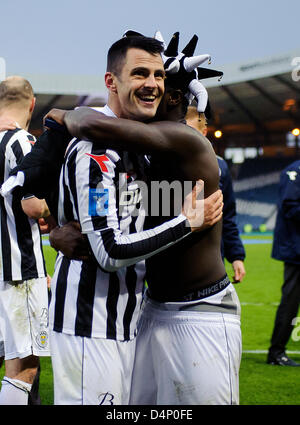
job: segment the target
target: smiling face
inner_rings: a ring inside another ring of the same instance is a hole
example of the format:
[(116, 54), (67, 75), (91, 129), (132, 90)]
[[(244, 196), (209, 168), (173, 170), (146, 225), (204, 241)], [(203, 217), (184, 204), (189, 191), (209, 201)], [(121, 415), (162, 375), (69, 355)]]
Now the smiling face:
[(160, 54), (152, 54), (138, 48), (130, 48), (127, 52), (123, 67), (122, 68), (120, 74), (107, 73), (111, 79), (110, 88), (116, 96), (114, 96), (114, 112), (121, 118), (133, 119), (140, 121), (145, 121), (154, 117), (160, 102), (164, 93), (164, 83), (165, 73), (162, 59)]

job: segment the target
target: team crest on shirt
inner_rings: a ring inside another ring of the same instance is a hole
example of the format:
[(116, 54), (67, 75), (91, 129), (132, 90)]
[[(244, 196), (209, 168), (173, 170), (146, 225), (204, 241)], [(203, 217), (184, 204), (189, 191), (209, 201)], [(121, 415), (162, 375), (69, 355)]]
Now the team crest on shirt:
[(40, 330), (40, 331), (36, 337), (36, 341), (39, 347), (44, 349), (47, 348), (48, 344), (48, 332), (45, 330)]
[(295, 171), (287, 171), (286, 173), (288, 176), (290, 180), (295, 181), (297, 176), (297, 172)]

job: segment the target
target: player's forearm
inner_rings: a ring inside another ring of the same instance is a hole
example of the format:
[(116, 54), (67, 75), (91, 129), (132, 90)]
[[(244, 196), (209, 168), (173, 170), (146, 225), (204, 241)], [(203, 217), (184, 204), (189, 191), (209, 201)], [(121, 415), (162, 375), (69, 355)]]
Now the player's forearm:
[[(176, 153), (176, 132), (166, 128), (166, 123), (156, 123), (149, 124), (127, 119), (109, 117), (99, 112), (87, 107), (82, 107), (72, 111), (67, 111), (64, 116), (64, 122), (70, 134), (74, 137), (92, 142), (101, 148), (108, 148), (116, 150), (126, 150), (144, 154), (163, 151)], [(182, 150), (182, 143), (179, 144)]]
[(168, 248), (191, 233), (191, 229), (189, 226), (185, 216), (181, 215), (176, 218), (166, 222), (161, 225), (151, 229), (136, 233), (124, 235), (120, 232), (110, 228), (102, 231), (88, 233), (87, 235), (90, 245), (95, 257), (102, 268), (107, 271), (115, 271), (123, 267), (127, 267), (150, 257)]

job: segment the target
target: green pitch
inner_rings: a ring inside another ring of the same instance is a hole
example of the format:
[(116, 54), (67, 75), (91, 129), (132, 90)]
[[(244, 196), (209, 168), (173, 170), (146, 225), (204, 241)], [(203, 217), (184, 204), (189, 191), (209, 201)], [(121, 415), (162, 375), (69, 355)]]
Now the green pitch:
[[(300, 368), (286, 368), (278, 366), (271, 366), (266, 364), (266, 352), (269, 346), (277, 306), (280, 299), (280, 291), (283, 275), (283, 266), (281, 262), (270, 259), (271, 247), (271, 236), (255, 236), (243, 236), (245, 242), (250, 239), (255, 244), (245, 244), (247, 256), (245, 263), (247, 274), (242, 284), (237, 284), (236, 288), (242, 305), (242, 319), (243, 353), (240, 374), (240, 405), (300, 405), (299, 385), (300, 379)], [(50, 358), (41, 358), (41, 364), (42, 370), (40, 382), (40, 391), (43, 404), (48, 405), (53, 404), (53, 384)], [(292, 352), (300, 352), (300, 330), (299, 328), (297, 341), (290, 340), (287, 349), (293, 359), (300, 362), (300, 355)], [(52, 275), (54, 266), (55, 252), (49, 247), (45, 245), (44, 249), (48, 271)], [(232, 277), (231, 264), (226, 264), (228, 275)], [(269, 243), (256, 243), (256, 240), (264, 241)]]
[[(277, 307), (280, 300), (283, 275), (283, 262), (271, 259), (271, 243), (261, 243), (249, 244), (245, 243), (246, 255), (245, 265), (247, 274), (243, 282), (236, 285), (242, 309), (241, 323), (242, 329), (243, 353), (240, 372), (240, 405), (300, 405), (299, 383), (300, 379), (300, 368), (273, 366), (266, 364), (267, 351), (269, 346)], [(290, 340), (287, 347), (288, 354), (296, 361), (300, 362), (300, 330), (299, 328), (297, 341)], [(256, 240), (272, 242), (271, 236), (247, 236), (243, 237), (244, 242)], [(227, 271), (230, 277), (232, 276), (231, 264), (226, 264)], [(295, 350), (298, 354), (294, 354)]]

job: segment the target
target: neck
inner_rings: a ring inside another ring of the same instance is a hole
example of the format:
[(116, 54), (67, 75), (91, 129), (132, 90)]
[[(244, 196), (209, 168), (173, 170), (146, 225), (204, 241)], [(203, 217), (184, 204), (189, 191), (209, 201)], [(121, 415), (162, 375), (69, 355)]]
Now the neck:
[(107, 104), (114, 114), (119, 118), (121, 117), (121, 109), (118, 103), (119, 102), (116, 102), (114, 98), (110, 95), (108, 99), (108, 100)]
[(167, 109), (163, 111), (162, 109), (158, 110), (158, 112), (153, 121), (162, 121), (185, 122), (185, 116), (182, 109), (181, 105), (179, 105), (175, 107), (167, 107)]
[(168, 111), (167, 118), (169, 121), (182, 122), (185, 118), (185, 116), (183, 112), (181, 106), (175, 108), (173, 108)]
[(0, 110), (0, 118), (4, 119), (10, 119), (14, 121), (23, 129), (28, 130), (29, 124), (30, 121), (27, 112), (26, 115), (23, 111), (11, 109), (7, 109), (3, 110)]

